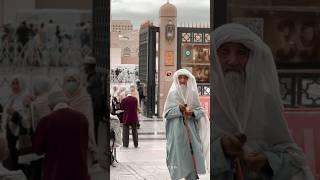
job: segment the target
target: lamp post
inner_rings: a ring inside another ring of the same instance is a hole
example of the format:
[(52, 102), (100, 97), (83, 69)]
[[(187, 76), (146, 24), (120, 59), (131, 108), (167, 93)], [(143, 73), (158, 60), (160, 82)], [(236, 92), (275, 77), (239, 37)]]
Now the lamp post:
[(174, 40), (175, 36), (175, 26), (171, 20), (169, 20), (167, 25), (166, 26), (166, 30), (165, 34), (166, 36), (166, 40), (170, 42), (173, 40)]

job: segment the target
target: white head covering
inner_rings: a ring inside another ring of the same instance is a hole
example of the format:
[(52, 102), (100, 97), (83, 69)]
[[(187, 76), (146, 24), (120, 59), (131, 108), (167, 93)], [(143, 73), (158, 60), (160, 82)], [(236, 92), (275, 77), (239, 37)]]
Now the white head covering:
[[(178, 94), (182, 101), (181, 103), (185, 104), (189, 104), (187, 105), (190, 106), (192, 101), (194, 97), (192, 97), (193, 95), (192, 91), (193, 92), (197, 92), (198, 90), (197, 91), (197, 86), (195, 78), (188, 70), (184, 69), (180, 69), (174, 73), (173, 78), (173, 82), (170, 89), (168, 93), (169, 94), (172, 92), (177, 91)], [(184, 75), (188, 77), (187, 86), (187, 90), (184, 96), (183, 91), (178, 79), (178, 78), (180, 75)], [(199, 97), (198, 92), (197, 95), (198, 97), (196, 97), (194, 98), (199, 99)], [(165, 107), (166, 109), (166, 104)]]
[(24, 79), (23, 75), (19, 74), (17, 74), (13, 76), (11, 80), (11, 84), (14, 80), (17, 80), (19, 82), (20, 90), (19, 94), (23, 94), (26, 93), (27, 88), (25, 78)]
[[(117, 94), (120, 90), (118, 85), (114, 85), (110, 91), (110, 93), (112, 97), (117, 96)], [(115, 91), (115, 89), (116, 89), (116, 90)]]
[(65, 95), (69, 98), (71, 98), (78, 95), (79, 94), (83, 91), (84, 91), (84, 87), (83, 89), (81, 85), (82, 84), (81, 79), (80, 70), (75, 68), (69, 68), (71, 69), (67, 69), (64, 74), (63, 88), (64, 88), (68, 79), (71, 78), (75, 79), (76, 82), (77, 80), (78, 86), (79, 84), (78, 88), (74, 94), (69, 94), (65, 89), (64, 91)]
[[(188, 70), (184, 69), (180, 69), (174, 73), (173, 78), (173, 82), (170, 89), (168, 93), (168, 96), (176, 91), (178, 95), (180, 100), (179, 104), (187, 104), (187, 106), (193, 108), (191, 109), (197, 108), (193, 106), (200, 106), (200, 101), (196, 82), (195, 78)], [(198, 122), (199, 122), (199, 134), (202, 144), (203, 156), (204, 154), (205, 160), (206, 168), (209, 173), (210, 171), (210, 122), (208, 118), (207, 113), (202, 107), (201, 109), (203, 112), (204, 116), (202, 116)], [(184, 94), (180, 84), (178, 78), (180, 75), (184, 75), (188, 77), (186, 92)], [(164, 111), (162, 116), (166, 122), (165, 115), (174, 103), (170, 102), (170, 99), (167, 98), (167, 99), (164, 106)], [(198, 102), (192, 102), (196, 100)], [(177, 105), (176, 103), (175, 106)]]
[[(6, 113), (8, 108), (11, 108), (20, 113), (21, 117), (22, 115), (25, 120), (27, 117), (26, 109), (23, 104), (23, 101), (26, 96), (27, 91), (26, 82), (22, 75), (21, 74), (17, 74), (12, 77), (10, 82), (12, 83), (15, 80), (17, 80), (19, 84), (20, 88), (20, 90), (16, 95), (13, 91), (12, 93), (5, 105), (3, 113), (2, 120), (1, 129), (4, 130), (6, 126), (7, 122), (9, 125), (9, 127), (12, 133), (16, 135), (18, 135), (20, 128), (20, 127), (8, 120), (12, 119), (11, 118), (11, 115), (7, 113)], [(11, 84), (10, 84), (11, 86), (13, 85)], [(28, 121), (23, 121), (26, 122)]]
[[(277, 73), (272, 54), (268, 46), (255, 34), (243, 25), (237, 24), (227, 24), (216, 29), (213, 34), (214, 40), (213, 47), (215, 52), (214, 55), (214, 85), (215, 109), (217, 111), (223, 111), (231, 122), (227, 122), (219, 118), (215, 118), (215, 125), (222, 130), (232, 133), (239, 132), (245, 133), (250, 138), (263, 138), (264, 126), (270, 120), (264, 119), (266, 112), (267, 114), (265, 105), (266, 96), (269, 96), (278, 110), (281, 111), (283, 107), (282, 106), (277, 74)], [(224, 80), (223, 70), (217, 56), (217, 48), (228, 42), (240, 43), (250, 50), (249, 60), (246, 66), (246, 80), (243, 106), (243, 112), (239, 118), (231, 102)], [(288, 130), (283, 119), (278, 122), (274, 122), (284, 124), (278, 128), (279, 133), (285, 135), (278, 141), (292, 141), (289, 135)]]
[(49, 92), (51, 88), (51, 84), (48, 78), (41, 76), (36, 76), (33, 82), (33, 89), (34, 93), (38, 93), (36, 94), (41, 95)]
[[(212, 37), (214, 37), (213, 41), (214, 57), (213, 73), (214, 93), (214, 109), (213, 107), (214, 131), (213, 138), (215, 139), (229, 133), (245, 133), (249, 142), (254, 142), (265, 151), (272, 149), (281, 148), (277, 151), (284, 151), (289, 153), (294, 158), (296, 167), (306, 167), (304, 157), (299, 149), (294, 143), (289, 133), (288, 128), (282, 113), (283, 109), (280, 93), (276, 68), (271, 50), (258, 36), (243, 25), (231, 23), (221, 26), (214, 31)], [(224, 80), (222, 68), (217, 56), (217, 49), (223, 44), (229, 42), (240, 43), (250, 49), (249, 59), (245, 71), (246, 75), (245, 90), (243, 105), (243, 113), (238, 116), (231, 102)]]
[(40, 76), (36, 76), (34, 80), (33, 81), (33, 88), (34, 95), (37, 94), (37, 96), (31, 104), (32, 125), (32, 126), (34, 130), (35, 130), (41, 118), (45, 117), (46, 115), (50, 114), (51, 111), (48, 105), (48, 94), (51, 89), (52, 86), (48, 78), (46, 77)]
[(140, 107), (140, 103), (139, 92), (138, 93), (136, 84), (132, 83), (131, 85), (130, 83), (130, 94), (135, 97), (137, 98), (138, 102), (138, 107)]
[(67, 69), (64, 73), (64, 80), (65, 80), (70, 77), (72, 77), (78, 81), (79, 83), (80, 81), (80, 70), (76, 68), (71, 68)]

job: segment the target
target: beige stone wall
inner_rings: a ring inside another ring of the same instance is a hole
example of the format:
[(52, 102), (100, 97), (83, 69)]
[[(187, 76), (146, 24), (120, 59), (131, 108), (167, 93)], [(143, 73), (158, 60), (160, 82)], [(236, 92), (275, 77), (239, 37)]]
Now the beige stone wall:
[[(135, 31), (119, 33), (115, 32), (111, 32), (111, 44), (110, 42), (111, 48), (120, 48), (121, 50), (121, 64), (138, 64), (139, 62), (138, 52), (139, 46), (139, 31), (137, 30), (133, 30)], [(130, 53), (126, 53), (126, 50), (124, 49), (130, 49)]]
[(111, 57), (110, 62), (111, 65), (117, 64), (121, 64), (121, 48), (110, 48), (110, 59)]
[(139, 64), (138, 59), (138, 57), (136, 56), (134, 57), (122, 57), (121, 65), (122, 64)]
[(132, 21), (126, 20), (112, 20), (111, 23), (111, 32), (127, 33), (133, 31), (133, 26), (131, 22)]

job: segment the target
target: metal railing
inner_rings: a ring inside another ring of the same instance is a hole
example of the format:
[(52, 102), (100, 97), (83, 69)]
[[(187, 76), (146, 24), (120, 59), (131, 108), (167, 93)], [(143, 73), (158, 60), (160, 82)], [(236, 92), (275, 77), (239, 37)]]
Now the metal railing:
[(11, 41), (5, 40), (0, 40), (0, 66), (46, 66), (44, 67), (52, 66), (56, 67), (67, 66), (76, 66), (80, 65), (82, 59), (87, 56), (91, 54), (91, 49), (87, 46), (81, 47), (80, 42), (70, 39), (66, 39), (66, 38), (61, 41), (55, 38), (52, 38), (51, 41), (45, 41), (44, 43), (40, 43), (36, 38), (30, 40), (24, 45), (15, 39)]
[(200, 96), (210, 96), (210, 83), (199, 83), (197, 84), (198, 90), (198, 92)]

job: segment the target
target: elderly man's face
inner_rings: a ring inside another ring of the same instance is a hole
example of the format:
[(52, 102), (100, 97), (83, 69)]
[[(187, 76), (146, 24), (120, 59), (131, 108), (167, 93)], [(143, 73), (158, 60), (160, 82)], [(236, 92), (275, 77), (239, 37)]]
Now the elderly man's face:
[(187, 85), (188, 77), (185, 75), (180, 75), (179, 77), (178, 75), (178, 80), (180, 85), (185, 85), (186, 86)]
[(217, 55), (220, 62), (222, 66), (224, 73), (225, 74), (229, 72), (230, 71), (242, 73), (240, 72), (244, 71), (244, 70), (249, 58), (250, 50), (243, 45), (239, 43), (238, 43), (228, 42), (230, 43), (225, 43), (220, 46), (217, 51)]

